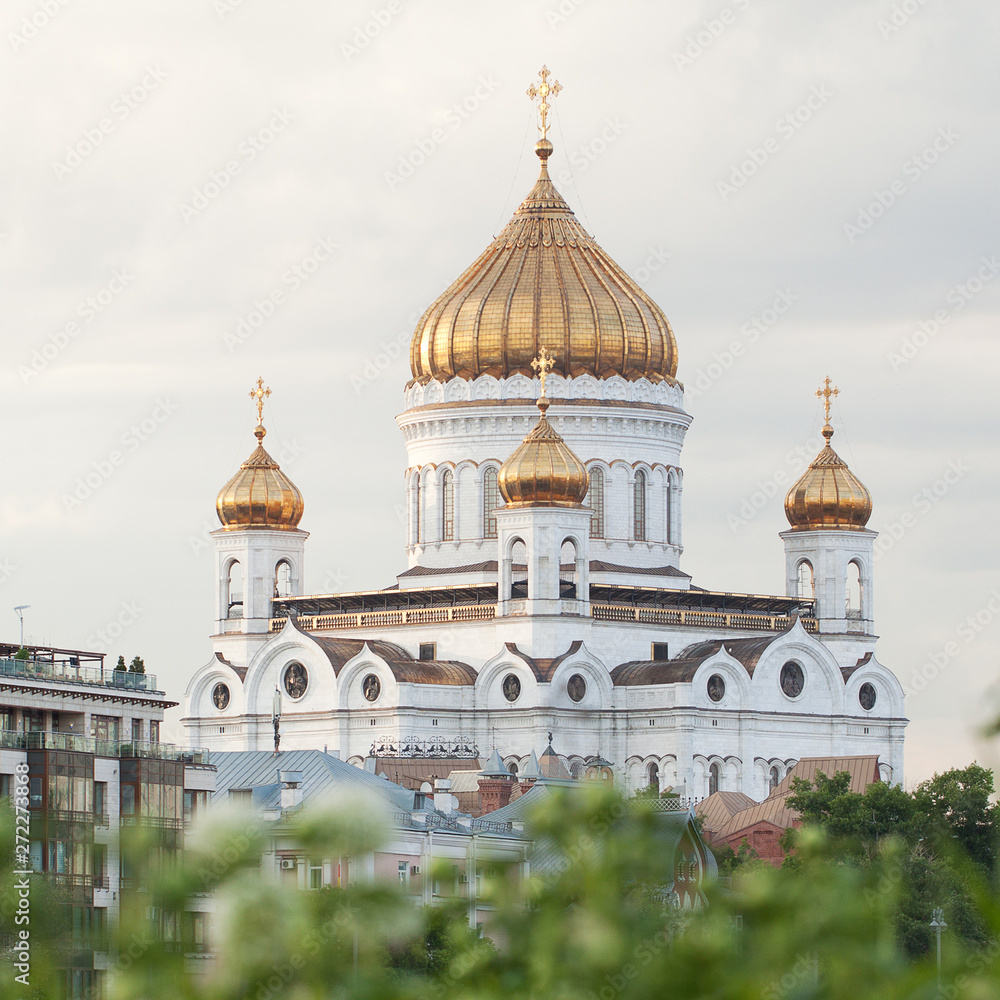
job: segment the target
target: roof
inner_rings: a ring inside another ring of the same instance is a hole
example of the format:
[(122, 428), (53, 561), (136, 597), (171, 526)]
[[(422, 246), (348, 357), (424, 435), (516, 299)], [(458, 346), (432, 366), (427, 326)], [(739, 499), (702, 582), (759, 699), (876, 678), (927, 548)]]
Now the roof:
[(474, 685), (477, 676), (476, 671), (469, 665), (458, 661), (442, 660), (416, 660), (405, 649), (397, 644), (380, 640), (311, 636), (325, 653), (337, 676), (346, 663), (361, 652), (365, 646), (386, 662), (397, 681), (405, 683), (459, 685)]
[(610, 671), (614, 686), (630, 686), (681, 683), (690, 683), (702, 664), (722, 650), (737, 659), (746, 669), (751, 677), (763, 651), (783, 633), (758, 637), (708, 640), (688, 646), (675, 658), (668, 660), (650, 660), (628, 661), (618, 665)]
[(551, 680), (560, 664), (566, 659), (580, 650), (583, 644), (581, 640), (574, 640), (566, 651), (553, 658), (534, 658), (519, 650), (514, 642), (505, 642), (507, 650), (522, 660), (532, 671), (538, 681), (545, 683)]
[(589, 566), (590, 572), (598, 572), (619, 573), (633, 575), (665, 576), (691, 579), (691, 575), (685, 573), (677, 568), (669, 565), (656, 567), (635, 567), (611, 563), (599, 560), (591, 560)]
[[(296, 770), (302, 772), (301, 790), (303, 802), (332, 791), (362, 791), (375, 794), (396, 810), (411, 810), (413, 806), (413, 793), (385, 779), (353, 766), (327, 753), (317, 750), (286, 750), (277, 754), (266, 750), (247, 751), (214, 751), (211, 759), (217, 770), (214, 801), (221, 802), (227, 800), (230, 789), (252, 789), (275, 785), (278, 780), (278, 771)], [(265, 800), (270, 793), (262, 792)]]
[(695, 806), (695, 814), (703, 818), (705, 832), (717, 833), (727, 827), (733, 815), (747, 809), (755, 807), (758, 803), (752, 798), (744, 793), (733, 791), (719, 791), (710, 795)]
[(479, 774), (486, 776), (498, 776), (509, 777), (510, 773), (504, 765), (498, 750), (494, 748), (486, 764)]
[(554, 778), (565, 779), (570, 779), (570, 773), (550, 743), (543, 752), (539, 760), (539, 767), (544, 777), (550, 779)]
[(838, 772), (847, 771), (851, 777), (849, 791), (863, 793), (870, 784), (881, 780), (879, 774), (879, 760), (877, 754), (850, 757), (805, 758), (799, 761), (764, 801), (734, 814), (723, 828), (716, 831), (716, 836), (731, 837), (759, 823), (769, 823), (780, 829), (785, 829), (793, 825), (799, 818), (799, 814), (787, 804), (787, 800), (792, 791), (792, 783), (795, 778), (801, 778), (814, 783), (817, 774), (822, 773), (831, 778)]

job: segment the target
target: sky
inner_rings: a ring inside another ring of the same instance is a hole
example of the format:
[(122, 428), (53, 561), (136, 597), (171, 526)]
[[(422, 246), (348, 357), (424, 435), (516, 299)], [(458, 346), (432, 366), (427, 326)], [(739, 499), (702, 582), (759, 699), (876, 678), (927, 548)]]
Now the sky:
[[(546, 0), (536, 2), (179, 0), (151, 5), (115, 0), (7, 0), (0, 14), (3, 144), (0, 160), (0, 402), (7, 470), (0, 497), (0, 638), (17, 640), (15, 606), (25, 604), (25, 640), (141, 657), (172, 700), (212, 653), (214, 496), (254, 447), (250, 388), (261, 375), (269, 387), (266, 445), (306, 497), (307, 592), (383, 588), (405, 567), (402, 506), (405, 451), (394, 418), (402, 408), (410, 335), (421, 312), (484, 249), (535, 181), (535, 120), (525, 91), (544, 62), (564, 88), (553, 104), (551, 175), (586, 227), (663, 308), (675, 331), (692, 424), (684, 450), (684, 569), (710, 590), (783, 593), (782, 495), (818, 448), (822, 414), (814, 392), (828, 374), (837, 388), (833, 445), (872, 492), (879, 553), (874, 584), (879, 659), (897, 673), (907, 693), (906, 784), (973, 760), (993, 764), (998, 751), (978, 734), (999, 711), (1000, 575), (997, 554), (1000, 201), (996, 198), (1000, 8), (983, 0), (847, 0), (841, 3)], [(180, 742), (179, 709), (170, 710), (164, 732)]]

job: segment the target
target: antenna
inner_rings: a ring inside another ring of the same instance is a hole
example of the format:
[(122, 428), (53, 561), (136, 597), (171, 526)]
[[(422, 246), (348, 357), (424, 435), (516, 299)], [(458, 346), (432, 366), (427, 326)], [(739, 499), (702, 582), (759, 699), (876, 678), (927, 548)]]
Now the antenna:
[(22, 612), (31, 606), (26, 604), (17, 606), (13, 609), (18, 616), (20, 623), (20, 648), (23, 648), (24, 644), (24, 630), (23, 632), (24, 616)]

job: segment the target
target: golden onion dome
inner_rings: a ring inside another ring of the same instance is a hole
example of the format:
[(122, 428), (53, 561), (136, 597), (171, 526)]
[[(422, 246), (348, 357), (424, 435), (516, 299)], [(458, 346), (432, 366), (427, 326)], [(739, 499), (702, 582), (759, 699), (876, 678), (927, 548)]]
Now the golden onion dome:
[(541, 414), (537, 423), (517, 448), (502, 465), (498, 473), (498, 488), (508, 506), (580, 506), (585, 498), (589, 488), (589, 477), (585, 466), (563, 439), (548, 422), (546, 416), (549, 400), (543, 396), (536, 401)]
[(826, 444), (797, 483), (790, 489), (785, 499), (785, 514), (793, 530), (844, 529), (859, 530), (866, 526), (872, 511), (872, 500), (869, 491), (851, 471), (829, 444), (834, 432), (828, 421), (822, 431)]
[(563, 360), (557, 373), (571, 378), (586, 373), (601, 378), (619, 375), (631, 380), (675, 381), (678, 351), (670, 324), (658, 306), (588, 234), (554, 186), (546, 169), (553, 147), (545, 137), (534, 148), (542, 163), (538, 181), (506, 226), (481, 255), (422, 315), (411, 341), (411, 371), (415, 381), (470, 379), (486, 374), (499, 378), (520, 374), (531, 375), (530, 362), (544, 344)]
[(301, 492), (281, 471), (279, 466), (263, 447), (262, 442), (267, 430), (259, 423), (254, 432), (258, 444), (256, 449), (218, 494), (216, 506), (218, 516), (225, 530), (251, 528), (289, 530), (296, 528), (304, 512), (304, 502)]

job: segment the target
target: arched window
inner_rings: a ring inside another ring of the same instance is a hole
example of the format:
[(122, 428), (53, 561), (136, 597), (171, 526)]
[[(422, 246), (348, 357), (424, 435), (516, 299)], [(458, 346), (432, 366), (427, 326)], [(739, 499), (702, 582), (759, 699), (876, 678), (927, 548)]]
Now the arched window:
[(563, 542), (560, 551), (559, 582), (560, 597), (570, 599), (576, 597), (577, 589), (576, 572), (577, 550), (573, 541), (568, 539)]
[(511, 565), (510, 569), (511, 591), (509, 597), (513, 599), (526, 599), (528, 595), (528, 578), (527, 549), (526, 545), (520, 538), (513, 542), (510, 552)]
[(509, 773), (515, 776), (518, 774), (519, 770), (517, 762), (512, 761), (507, 765), (507, 769)]
[(797, 596), (802, 599), (813, 599), (815, 595), (814, 586), (814, 576), (813, 567), (809, 560), (803, 560), (798, 564), (797, 571)]
[(452, 540), (454, 536), (454, 473), (450, 470), (445, 470), (441, 480), (442, 498), (442, 515), (441, 536), (442, 540)]
[(773, 791), (777, 787), (781, 780), (779, 767), (774, 766), (770, 769), (769, 780), (769, 791)]
[(720, 769), (718, 763), (713, 763), (709, 769), (709, 795), (719, 791)]
[(419, 544), (421, 540), (421, 493), (420, 474), (419, 470), (414, 477), (411, 493), (412, 510), (411, 513), (411, 536), (413, 545)]
[(291, 596), (291, 566), (289, 562), (283, 559), (278, 562), (275, 569), (274, 592), (274, 598), (285, 598)]
[(674, 527), (673, 523), (674, 509), (674, 481), (672, 475), (668, 475), (666, 485), (665, 533), (666, 542), (671, 545), (674, 541)]
[(497, 538), (497, 528), (495, 510), (502, 505), (497, 482), (498, 470), (494, 467), (488, 467), (483, 473), (483, 512), (484, 538)]
[(845, 597), (846, 609), (846, 618), (853, 619), (862, 619), (862, 585), (860, 565), (855, 561), (851, 561), (848, 565), (847, 570), (846, 593)]
[(603, 469), (596, 467), (589, 470), (589, 489), (584, 505), (591, 507), (593, 511), (590, 523), (590, 538), (605, 538), (605, 475)]
[(647, 770), (647, 784), (649, 788), (655, 791), (658, 796), (660, 790), (659, 781), (660, 780), (658, 763), (649, 763)]
[(633, 537), (637, 542), (646, 540), (646, 529), (647, 483), (645, 471), (637, 470), (635, 474), (634, 482), (633, 515), (634, 513)]
[(238, 619), (243, 617), (243, 576), (242, 567), (239, 561), (234, 560), (230, 564), (228, 574), (228, 605), (227, 618), (232, 619)]

